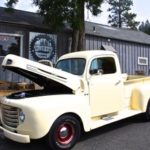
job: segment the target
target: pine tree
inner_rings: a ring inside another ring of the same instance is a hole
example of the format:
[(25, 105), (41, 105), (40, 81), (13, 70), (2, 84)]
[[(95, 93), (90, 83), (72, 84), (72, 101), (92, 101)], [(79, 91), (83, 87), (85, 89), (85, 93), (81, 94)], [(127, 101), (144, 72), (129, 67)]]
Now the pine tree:
[(150, 24), (149, 20), (146, 20), (145, 24), (143, 21), (139, 27), (139, 30), (145, 33), (150, 35)]
[(132, 0), (108, 0), (108, 2), (110, 6), (111, 7), (107, 10), (112, 14), (109, 15), (109, 19), (108, 23), (115, 27), (119, 27), (120, 28), (124, 27), (133, 29), (137, 29), (137, 27), (139, 24), (139, 22), (135, 21), (136, 15), (135, 13), (131, 13), (130, 10), (131, 12), (131, 7), (133, 4)]

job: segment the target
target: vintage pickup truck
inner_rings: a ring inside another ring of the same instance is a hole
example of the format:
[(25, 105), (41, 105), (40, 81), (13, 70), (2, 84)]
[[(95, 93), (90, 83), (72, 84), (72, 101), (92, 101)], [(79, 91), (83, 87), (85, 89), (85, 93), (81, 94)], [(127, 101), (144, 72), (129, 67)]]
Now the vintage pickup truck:
[(18, 142), (24, 143), (28, 143), (33, 139), (39, 139), (45, 137), (49, 145), (53, 149), (71, 149), (78, 140), (82, 131), (87, 132), (97, 128), (140, 113), (145, 113), (147, 120), (150, 120), (150, 77), (134, 76), (129, 76), (126, 74), (122, 74), (118, 58), (116, 54), (110, 51), (94, 50), (88, 51), (76, 52), (64, 55), (58, 61), (55, 68), (51, 67), (20, 57), (13, 55), (7, 55), (2, 64), (3, 68), (7, 69), (24, 76), (41, 86), (42, 88), (29, 91), (24, 91), (12, 94), (1, 98), (0, 103), (0, 117), (1, 123), (0, 128), (1, 134), (3, 133), (5, 137)]

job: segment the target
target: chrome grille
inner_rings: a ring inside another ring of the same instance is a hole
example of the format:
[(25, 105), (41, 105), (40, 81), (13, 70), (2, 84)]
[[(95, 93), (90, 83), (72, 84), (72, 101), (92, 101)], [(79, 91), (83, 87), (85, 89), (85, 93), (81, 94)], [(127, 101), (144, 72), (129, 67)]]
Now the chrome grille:
[(2, 105), (2, 120), (4, 124), (10, 127), (15, 128), (19, 125), (19, 118), (18, 120), (19, 109), (11, 106), (6, 105)]

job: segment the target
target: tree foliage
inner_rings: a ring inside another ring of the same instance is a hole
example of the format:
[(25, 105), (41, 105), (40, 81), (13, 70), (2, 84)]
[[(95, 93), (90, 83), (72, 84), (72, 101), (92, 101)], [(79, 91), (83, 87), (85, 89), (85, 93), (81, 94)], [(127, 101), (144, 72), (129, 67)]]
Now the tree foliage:
[[(38, 11), (40, 15), (44, 16), (44, 23), (45, 23), (52, 29), (56, 31), (58, 31), (62, 29), (66, 24), (66, 23), (69, 24), (73, 31), (72, 32), (72, 51), (75, 51), (83, 49), (85, 32), (84, 21), (84, 15), (85, 5), (87, 9), (90, 10), (93, 15), (97, 15), (101, 12), (100, 7), (103, 0), (33, 0), (33, 2), (39, 9), (39, 11)], [(10, 4), (6, 6), (12, 7), (10, 6), (18, 1), (19, 0), (7, 0), (8, 1), (7, 4)]]
[(8, 8), (13, 8), (14, 6), (18, 1), (19, 0), (6, 0), (7, 4), (6, 2), (6, 5)]
[(145, 20), (147, 21), (141, 23), (139, 27), (139, 30), (150, 35), (150, 24), (149, 20)]
[(135, 21), (136, 15), (135, 13), (131, 13), (130, 10), (131, 12), (131, 7), (133, 4), (132, 0), (108, 0), (108, 2), (110, 6), (111, 7), (107, 10), (112, 13), (109, 15), (109, 19), (108, 23), (115, 27), (120, 27), (118, 28), (125, 27), (133, 29), (137, 29), (137, 27), (139, 24), (139, 22)]

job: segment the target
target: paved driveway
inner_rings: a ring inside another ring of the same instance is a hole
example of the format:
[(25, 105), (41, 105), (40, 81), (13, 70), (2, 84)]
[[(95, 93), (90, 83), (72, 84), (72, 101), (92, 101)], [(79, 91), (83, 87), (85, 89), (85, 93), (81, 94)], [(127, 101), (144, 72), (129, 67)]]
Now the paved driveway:
[[(142, 119), (142, 115), (138, 115), (138, 116), (123, 120), (118, 122), (95, 130), (82, 136), (81, 139), (76, 145), (73, 149), (74, 150), (150, 150), (150, 122), (146, 122)], [(4, 139), (0, 139), (0, 150), (11, 150), (9, 149), (16, 150), (49, 150), (46, 146), (44, 142), (40, 141), (34, 141), (30, 144), (20, 144)]]

